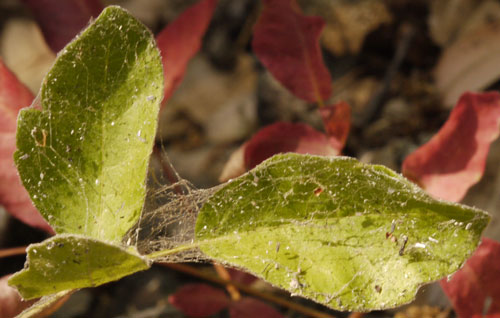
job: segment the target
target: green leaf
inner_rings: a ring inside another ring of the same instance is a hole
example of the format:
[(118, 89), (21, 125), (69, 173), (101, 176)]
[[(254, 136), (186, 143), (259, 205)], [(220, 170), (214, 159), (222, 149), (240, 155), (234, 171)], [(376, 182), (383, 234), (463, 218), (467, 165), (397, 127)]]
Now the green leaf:
[[(94, 22), (63, 50), (45, 79), (41, 92), (42, 110), (32, 108), (21, 111), (18, 121), (16, 163), (22, 180), (36, 206), (59, 235), (29, 247), (26, 268), (12, 276), (8, 283), (17, 287), (23, 298), (29, 299), (85, 287), (96, 286), (148, 268), (149, 262), (140, 256), (134, 248), (120, 246), (122, 238), (138, 220), (145, 200), (145, 179), (156, 128), (157, 116), (162, 95), (163, 76), (161, 60), (152, 35), (142, 24), (118, 7), (108, 7)], [(39, 303), (25, 312), (23, 317), (30, 317), (55, 301), (64, 294), (57, 294)]]
[(439, 279), (456, 271), (477, 246), (482, 231), (489, 221), (488, 213), (458, 204), (435, 200), (402, 176), (383, 166), (368, 165), (346, 157), (331, 158), (296, 154), (274, 156), (246, 174), (225, 185), (213, 195), (200, 211), (195, 229), (198, 246), (208, 256), (225, 263), (244, 268), (281, 288), (340, 310), (364, 311), (394, 307), (411, 301), (420, 285)]
[(157, 124), (157, 116), (163, 88), (162, 64), (153, 36), (147, 28), (119, 7), (107, 7), (95, 21), (61, 52), (44, 81), (41, 92), (42, 111), (31, 107), (22, 111), (18, 120), (16, 163), (22, 180), (35, 205), (57, 233), (81, 234), (86, 236), (111, 242), (119, 242), (125, 234), (138, 220), (144, 202), (146, 173)]
[(24, 299), (31, 299), (68, 290), (86, 287), (94, 287), (120, 278), (141, 270), (149, 268), (147, 260), (141, 257), (133, 247), (126, 248), (81, 236), (61, 234), (48, 239), (41, 243), (30, 245), (27, 251), (28, 261), (25, 269), (13, 275), (9, 280), (9, 284), (15, 285)]

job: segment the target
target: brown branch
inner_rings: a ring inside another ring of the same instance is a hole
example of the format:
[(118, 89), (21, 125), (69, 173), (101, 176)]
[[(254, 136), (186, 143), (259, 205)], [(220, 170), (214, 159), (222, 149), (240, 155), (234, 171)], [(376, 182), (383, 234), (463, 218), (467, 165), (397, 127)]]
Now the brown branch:
[[(229, 273), (225, 267), (220, 264), (214, 262), (213, 266), (220, 278), (227, 281), (231, 281), (231, 278)], [(232, 284), (228, 284), (225, 286), (233, 301), (237, 301), (241, 299), (241, 295), (238, 290), (236, 286)]]
[(22, 246), (24, 247), (19, 247), (3, 249), (0, 250), (0, 258), (3, 258), (13, 256), (17, 256), (25, 254), (27, 246)]

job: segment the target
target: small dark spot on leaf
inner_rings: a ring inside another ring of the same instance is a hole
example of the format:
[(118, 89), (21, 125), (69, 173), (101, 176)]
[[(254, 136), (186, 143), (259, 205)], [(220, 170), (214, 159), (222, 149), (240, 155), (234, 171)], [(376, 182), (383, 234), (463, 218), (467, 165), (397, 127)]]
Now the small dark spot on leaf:
[(403, 242), (401, 247), (399, 251), (399, 255), (402, 256), (404, 254), (404, 250), (406, 246), (408, 239), (408, 237), (407, 236), (403, 236)]
[(318, 196), (323, 192), (323, 189), (320, 187), (319, 187), (315, 189), (314, 192), (315, 195)]
[(391, 242), (397, 243), (397, 241), (398, 241), (396, 236), (395, 236), (391, 233), (390, 232), (386, 232), (386, 239), (390, 238)]

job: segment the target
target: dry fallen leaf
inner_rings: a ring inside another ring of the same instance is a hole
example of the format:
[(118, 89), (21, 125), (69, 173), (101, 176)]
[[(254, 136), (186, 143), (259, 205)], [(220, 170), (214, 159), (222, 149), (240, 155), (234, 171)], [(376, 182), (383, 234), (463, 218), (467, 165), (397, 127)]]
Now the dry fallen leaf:
[(301, 0), (300, 3), (307, 14), (319, 15), (325, 20), (326, 26), (321, 38), (324, 46), (332, 53), (336, 55), (354, 54), (358, 53), (367, 34), (379, 27), (380, 25), (392, 22), (392, 17), (385, 3), (381, 1), (361, 0), (363, 1), (338, 0), (334, 1), (330, 0), (316, 1), (311, 1)]
[(54, 62), (55, 55), (47, 45), (38, 26), (35, 22), (27, 20), (10, 20), (4, 25), (0, 39), (0, 55), (4, 59), (4, 63), (13, 71), (22, 83), (23, 83), (33, 92), (38, 92), (43, 78)]
[(457, 102), (460, 95), (466, 91), (483, 89), (497, 80), (500, 76), (500, 41), (497, 40), (500, 36), (500, 23), (496, 24), (489, 24), (480, 28), (460, 39), (445, 50), (439, 60), (435, 69), (435, 75), (436, 85), (442, 96), (443, 102), (446, 106), (451, 107)]
[(447, 46), (456, 39), (464, 22), (474, 9), (479, 3), (479, 1), (473, 0), (443, 0), (439, 1), (430, 1), (430, 12), (428, 22), (430, 34), (435, 43), (441, 46)]

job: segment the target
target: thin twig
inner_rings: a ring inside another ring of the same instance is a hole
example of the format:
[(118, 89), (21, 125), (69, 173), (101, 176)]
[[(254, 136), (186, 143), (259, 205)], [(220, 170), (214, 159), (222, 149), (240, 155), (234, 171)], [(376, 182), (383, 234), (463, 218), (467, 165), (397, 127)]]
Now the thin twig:
[(27, 246), (22, 246), (24, 247), (18, 247), (5, 249), (1, 249), (0, 252), (0, 258), (3, 258), (13, 256), (17, 256), (25, 254)]
[(188, 274), (223, 286), (230, 284), (234, 285), (241, 291), (245, 293), (268, 301), (306, 315), (309, 317), (320, 318), (335, 318), (335, 316), (295, 303), (269, 293), (263, 292), (242, 284), (229, 280), (225, 280), (209, 274), (204, 273), (191, 266), (173, 263), (159, 263), (159, 264), (174, 270)]
[[(214, 262), (213, 266), (220, 278), (227, 281), (231, 281), (231, 279), (230, 275), (228, 271), (225, 267), (220, 264)], [(241, 295), (238, 290), (236, 286), (232, 284), (227, 284), (225, 287), (233, 301), (237, 301), (241, 299)]]

